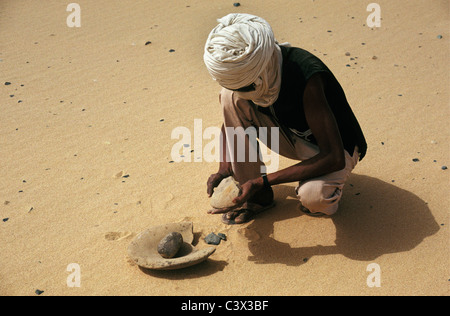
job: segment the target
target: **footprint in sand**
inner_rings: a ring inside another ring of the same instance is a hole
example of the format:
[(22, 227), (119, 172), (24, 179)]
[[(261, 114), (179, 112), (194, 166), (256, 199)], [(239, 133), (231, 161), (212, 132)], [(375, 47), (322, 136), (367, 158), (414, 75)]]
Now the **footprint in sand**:
[(243, 237), (249, 240), (250, 241), (256, 241), (260, 239), (261, 238), (259, 234), (255, 231), (251, 229), (245, 228), (240, 228), (239, 230), (238, 228), (238, 233)]
[(159, 195), (158, 196), (158, 197), (152, 199), (152, 206), (155, 206), (156, 209), (165, 210), (168, 206), (169, 203), (174, 199), (174, 195), (170, 193), (164, 193)]
[(105, 240), (110, 241), (120, 241), (126, 239), (131, 238), (135, 236), (135, 233), (129, 232), (109, 232), (105, 234)]

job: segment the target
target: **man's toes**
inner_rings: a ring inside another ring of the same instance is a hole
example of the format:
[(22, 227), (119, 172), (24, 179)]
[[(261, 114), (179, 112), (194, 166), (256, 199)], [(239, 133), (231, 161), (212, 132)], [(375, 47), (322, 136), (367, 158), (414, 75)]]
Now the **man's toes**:
[(241, 213), (237, 215), (234, 219), (235, 223), (238, 224), (244, 223), (248, 221), (248, 218), (250, 214), (249, 211), (242, 211)]
[(239, 214), (239, 212), (235, 211), (231, 211), (226, 214), (226, 217), (228, 220), (232, 220), (236, 218)]

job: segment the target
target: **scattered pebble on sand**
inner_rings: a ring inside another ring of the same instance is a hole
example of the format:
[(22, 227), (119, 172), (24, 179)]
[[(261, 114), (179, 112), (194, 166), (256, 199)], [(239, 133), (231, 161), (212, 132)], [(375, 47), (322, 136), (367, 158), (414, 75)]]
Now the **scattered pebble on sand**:
[(412, 161), (415, 162), (419, 162), (419, 159), (417, 158), (413, 158)]
[(175, 52), (175, 49), (170, 49), (169, 52)]
[(9, 219), (10, 218), (5, 218), (4, 217), (3, 222), (7, 222)]
[(11, 82), (5, 82), (4, 85), (11, 85)]
[(438, 35), (437, 37), (438, 39), (442, 39), (444, 37), (442, 35)]
[(241, 4), (237, 2), (233, 4), (235, 7), (239, 7)]
[(150, 42), (152, 41), (147, 41), (145, 44), (146, 46), (152, 43)]
[(222, 238), (215, 234), (215, 233), (211, 233), (204, 238), (206, 239), (204, 239), (207, 244), (219, 245), (222, 239)]
[(446, 170), (449, 168), (446, 166), (442, 166), (441, 168), (442, 170)]
[(44, 293), (45, 292), (38, 289), (35, 291), (36, 296), (37, 295), (40, 295)]
[(347, 52), (346, 51), (345, 56), (350, 56), (351, 55), (350, 52)]

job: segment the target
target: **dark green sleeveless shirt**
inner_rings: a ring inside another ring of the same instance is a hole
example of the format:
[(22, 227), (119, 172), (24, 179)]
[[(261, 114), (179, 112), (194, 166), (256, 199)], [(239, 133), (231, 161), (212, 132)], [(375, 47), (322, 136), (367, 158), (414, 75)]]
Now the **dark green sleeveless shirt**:
[(325, 64), (318, 58), (312, 54), (300, 48), (288, 47), (281, 47), (283, 58), (281, 90), (278, 99), (272, 106), (273, 113), (269, 108), (264, 108), (258, 107), (260, 111), (266, 114), (271, 115), (275, 114), (276, 118), (283, 129), (288, 129), (300, 137), (307, 141), (317, 145), (317, 142), (307, 123), (303, 107), (303, 96), (307, 81), (316, 73), (323, 73), (323, 77), (326, 81), (325, 88), (325, 94), (329, 105), (334, 115), (338, 125), (344, 147), (352, 156), (355, 146), (359, 146), (360, 160), (364, 158), (367, 148), (367, 144), (364, 136), (359, 124), (348, 103), (344, 92), (341, 86), (333, 74)]

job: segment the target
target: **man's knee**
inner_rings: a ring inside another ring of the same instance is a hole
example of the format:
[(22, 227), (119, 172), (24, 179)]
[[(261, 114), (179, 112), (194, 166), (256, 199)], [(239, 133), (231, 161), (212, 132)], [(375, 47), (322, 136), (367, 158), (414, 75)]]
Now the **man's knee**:
[(342, 194), (342, 186), (338, 184), (327, 183), (326, 181), (320, 180), (312, 180), (306, 182), (302, 184), (296, 189), (297, 195), (302, 205), (306, 208), (312, 213), (323, 213), (328, 215), (332, 215), (337, 212), (339, 202), (341, 198)]

